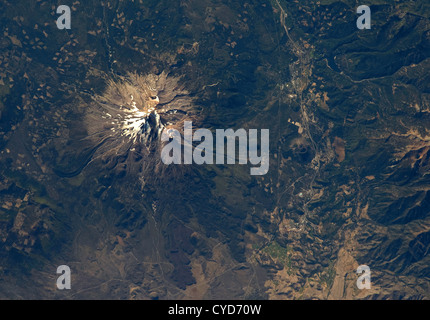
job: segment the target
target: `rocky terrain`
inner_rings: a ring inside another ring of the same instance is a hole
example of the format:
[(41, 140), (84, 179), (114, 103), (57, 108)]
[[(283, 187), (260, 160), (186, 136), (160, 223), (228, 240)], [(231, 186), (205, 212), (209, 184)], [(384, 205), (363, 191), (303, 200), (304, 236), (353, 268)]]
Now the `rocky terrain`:
[[(430, 5), (425, 1), (368, 1), (372, 14), (372, 30), (357, 30), (356, 0), (295, 1), (223, 1), (219, 0), (149, 1), (69, 1), (72, 12), (72, 29), (63, 31), (56, 28), (56, 4), (45, 0), (5, 1), (0, 4), (0, 235), (0, 299), (428, 299), (430, 294), (429, 254), (430, 242), (430, 105)], [(93, 150), (79, 139), (89, 134), (83, 123), (92, 98), (103, 93), (108, 80), (130, 72), (160, 74), (163, 70), (179, 78), (195, 102), (203, 128), (270, 128), (270, 170), (266, 176), (251, 176), (247, 165), (195, 165), (142, 176), (128, 173), (120, 156), (115, 163), (93, 157)], [(72, 269), (72, 290), (56, 289), (57, 266), (66, 264)], [(356, 268), (367, 264), (372, 272), (372, 289), (358, 290)]]

